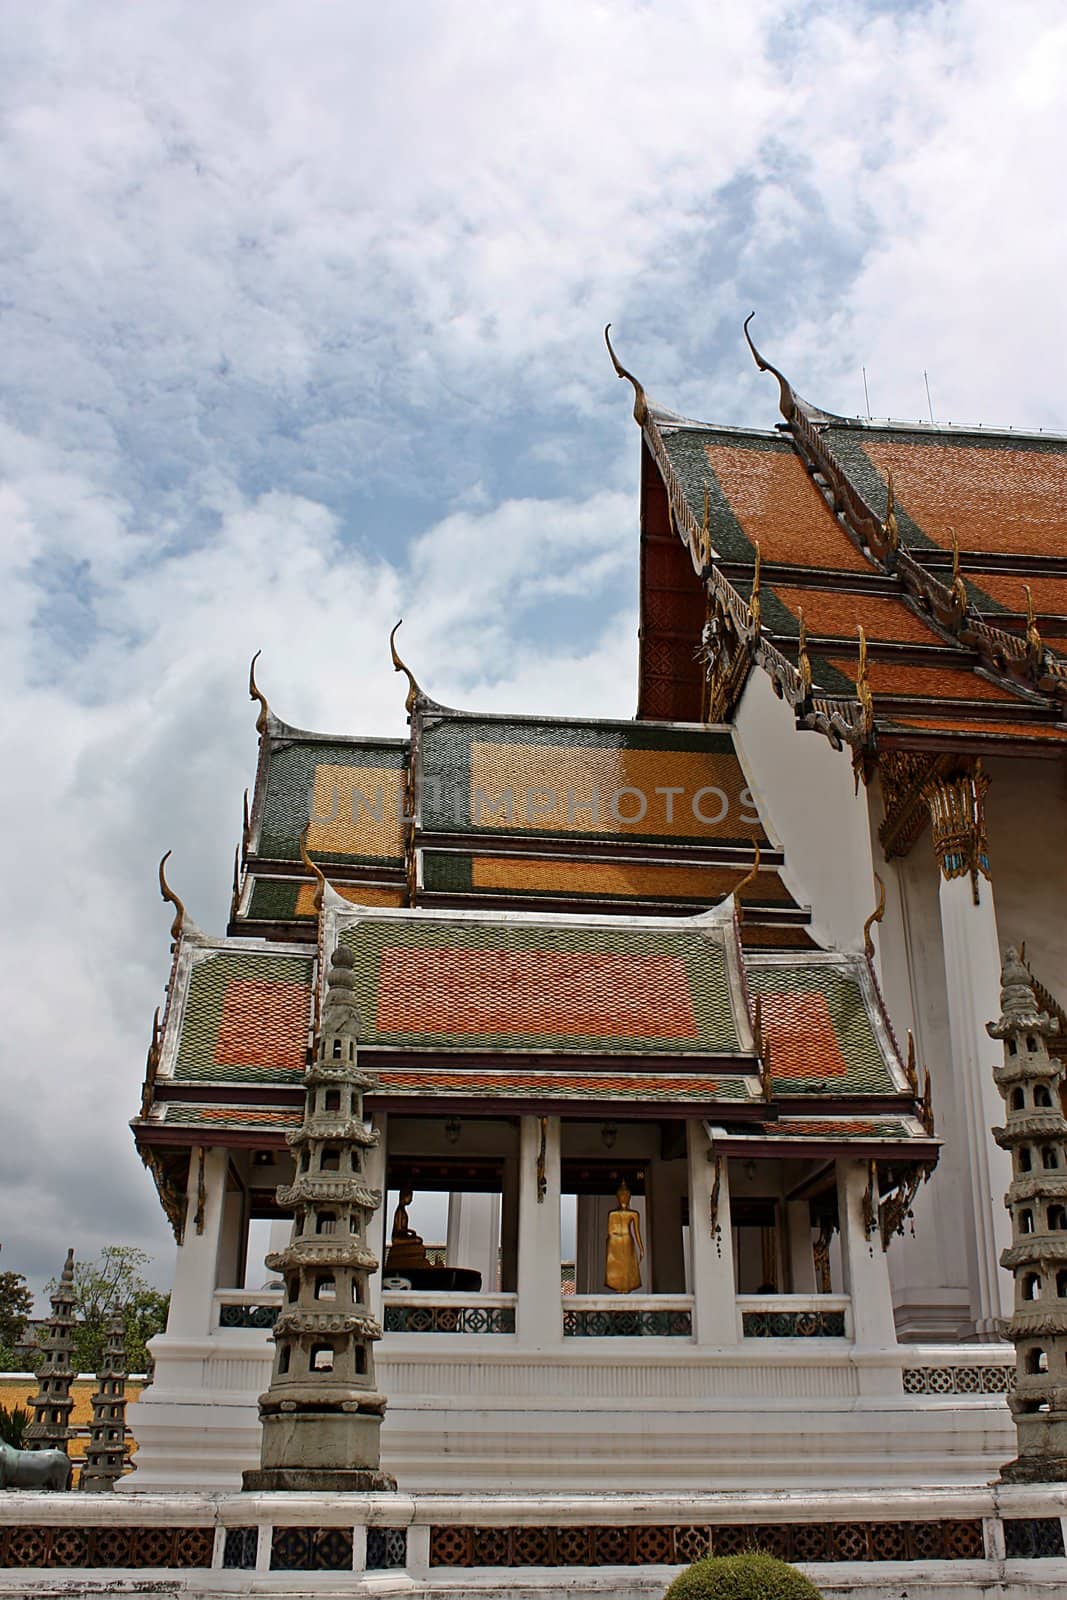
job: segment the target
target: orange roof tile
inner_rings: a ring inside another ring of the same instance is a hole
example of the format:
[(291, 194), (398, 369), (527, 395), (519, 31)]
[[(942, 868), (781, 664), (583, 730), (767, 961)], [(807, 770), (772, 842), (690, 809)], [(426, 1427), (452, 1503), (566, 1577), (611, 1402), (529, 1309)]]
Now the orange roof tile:
[(749, 539), (760, 543), (762, 559), (814, 567), (872, 571), (870, 563), (859, 553), (837, 523), (799, 459), (791, 453), (767, 450), (757, 451), (733, 445), (711, 442), (706, 445), (707, 457), (734, 514)]
[(439, 1071), (411, 1071), (407, 1072), (382, 1072), (376, 1075), (383, 1088), (396, 1090), (417, 1089), (421, 1091), (524, 1094), (544, 1098), (556, 1093), (586, 1093), (601, 1096), (607, 1093), (646, 1094), (660, 1098), (710, 1096), (718, 1092), (720, 1085), (717, 1080), (700, 1076), (673, 1077), (661, 1074), (604, 1074), (586, 1075), (539, 1072), (470, 1073)]
[(1031, 588), (1035, 610), (1040, 613), (1054, 614), (1067, 617), (1067, 578), (1039, 577), (1023, 577), (1015, 574), (989, 573), (968, 574), (976, 588), (1011, 611), (1024, 614), (1026, 609), (1025, 583)]
[[(882, 659), (868, 661), (869, 682), (876, 699), (880, 695), (908, 695), (941, 699), (1017, 701), (1017, 696), (968, 669), (921, 665), (916, 663)], [(826, 657), (841, 673), (855, 681), (857, 670), (858, 658)]]
[(266, 1068), (302, 1071), (305, 1064), (307, 1016), (310, 991), (301, 984), (286, 985), (256, 979), (236, 978), (229, 983), (224, 993), (222, 1014), (213, 1059), (217, 1065), (242, 1065), (252, 1061)]
[(882, 473), (892, 469), (897, 502), (933, 541), (945, 548), (951, 548), (954, 527), (962, 548), (994, 552), (1045, 554), (1063, 549), (1064, 506), (1067, 502), (1067, 452), (994, 446), (863, 439), (863, 450)]
[(665, 953), (588, 952), (386, 947), (382, 953), (375, 1028), (381, 1034), (433, 1031), (448, 1034), (531, 1034), (697, 1040), (698, 1034), (685, 962), (680, 956)]
[(841, 1052), (825, 996), (810, 988), (803, 990), (791, 990), (761, 993), (762, 1028), (771, 1050), (771, 1071), (774, 1078), (819, 1078), (847, 1075), (848, 1066)]
[[(512, 856), (474, 856), (472, 863), (472, 884), (473, 888), (570, 895), (599, 895), (669, 899), (698, 899), (710, 904), (731, 893), (743, 874), (743, 869), (634, 862), (610, 862), (552, 859), (525, 859)], [(789, 903), (792, 899), (777, 873), (763, 871), (745, 892), (743, 899)]]
[(1010, 722), (950, 719), (946, 718), (902, 718), (893, 716), (892, 727), (903, 729), (911, 728), (946, 732), (1001, 735), (1006, 738), (1028, 738), (1049, 740), (1067, 743), (1067, 725), (1039, 722)]
[(899, 599), (862, 593), (805, 588), (774, 583), (774, 592), (796, 617), (802, 607), (808, 634), (852, 639), (856, 637), (857, 624), (863, 624), (868, 640), (928, 644), (944, 644), (944, 639)]

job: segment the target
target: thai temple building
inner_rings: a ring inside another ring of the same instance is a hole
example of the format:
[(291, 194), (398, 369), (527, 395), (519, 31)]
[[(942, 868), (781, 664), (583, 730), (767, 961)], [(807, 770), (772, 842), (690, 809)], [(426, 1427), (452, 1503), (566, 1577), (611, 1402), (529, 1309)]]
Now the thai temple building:
[[(642, 465), (633, 554), (640, 567), (640, 645), (635, 717), (620, 722), (574, 717), (486, 715), (432, 698), (433, 663), (394, 661), (406, 689), (407, 737), (305, 731), (276, 716), (252, 673), (259, 745), (226, 933), (203, 934), (176, 900), (173, 965), (133, 1132), (179, 1244), (169, 1326), (154, 1343), (154, 1381), (131, 1410), (138, 1470), (121, 1489), (235, 1489), (260, 1462), (259, 1396), (269, 1389), (283, 1287), (249, 1252), (266, 1221), (282, 1261), (294, 1219), (283, 1206), (333, 956), (352, 977), (364, 1122), (365, 1247), (381, 1267), (364, 1275), (382, 1417), (381, 1467), (405, 1491), (688, 1490), (987, 1483), (1018, 1450), (1008, 1404), (1016, 1360), (1001, 1323), (1014, 1315), (1008, 1153), (992, 1135), (1004, 1113), (987, 1023), (999, 1017), (1003, 952), (1017, 946), (1042, 1017), (1041, 1051), (1064, 1061), (1067, 988), (1067, 439), (846, 419), (809, 404), (753, 350), (778, 383), (780, 416), (758, 431), (692, 421), (655, 406), (629, 372)], [(431, 1192), (447, 1215), (447, 1259), (431, 1260), (407, 1208)], [(574, 1283), (560, 1286), (573, 1229)]]

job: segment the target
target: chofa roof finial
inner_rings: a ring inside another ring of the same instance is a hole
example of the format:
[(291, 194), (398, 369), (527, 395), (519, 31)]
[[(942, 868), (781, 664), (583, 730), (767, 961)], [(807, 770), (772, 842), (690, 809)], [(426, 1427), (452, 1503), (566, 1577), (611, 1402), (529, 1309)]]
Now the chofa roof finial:
[(620, 379), (624, 379), (632, 385), (635, 397), (633, 415), (639, 425), (643, 425), (648, 415), (648, 403), (643, 386), (618, 360), (610, 339), (610, 323), (605, 326), (604, 335), (607, 347), (615, 372)]
[(864, 922), (863, 931), (864, 953), (868, 961), (873, 961), (875, 950), (871, 930), (875, 924), (879, 924), (883, 921), (886, 907), (886, 892), (885, 885), (880, 875), (875, 871), (874, 878), (878, 888), (878, 900), (874, 909)]
[(260, 710), (255, 724), (257, 733), (262, 736), (266, 730), (270, 713), (268, 701), (259, 688), (255, 676), (255, 664), (262, 651), (257, 649), (251, 660), (249, 671), (249, 694), (251, 699), (259, 702)]
[(395, 638), (403, 619), (397, 621), (391, 632), (389, 642), (391, 657), (395, 671), (404, 673), (407, 678), (409, 687), (405, 702), (406, 715), (411, 716), (417, 700), (422, 693), (421, 689), (414, 675), (399, 655), (395, 645)]
[(796, 405), (794, 392), (789, 382), (781, 371), (765, 359), (755, 345), (748, 331), (749, 325), (756, 313), (752, 311), (744, 321), (743, 332), (755, 362), (760, 371), (769, 371), (777, 378), (780, 388), (779, 406), (782, 415), (788, 422), (793, 419)]
[(743, 906), (741, 898), (741, 892), (756, 880), (760, 869), (761, 859), (760, 845), (758, 839), (753, 841), (754, 845), (754, 856), (752, 864), (735, 886), (732, 892), (732, 896), (736, 916), (740, 922), (743, 918)]
[(325, 875), (309, 854), (308, 841), (310, 826), (310, 822), (304, 826), (299, 837), (299, 843), (301, 858), (305, 866), (316, 880), (316, 887), (313, 894), (313, 905), (317, 912), (321, 910), (324, 892), (327, 882)]
[(1045, 656), (1045, 647), (1037, 624), (1031, 586), (1024, 583), (1023, 587), (1026, 595), (1026, 630), (1025, 634), (1028, 660), (1032, 668), (1038, 669), (1043, 665)]
[(175, 913), (170, 932), (170, 936), (173, 943), (177, 943), (181, 936), (185, 920), (186, 913), (184, 904), (171, 888), (166, 878), (165, 871), (165, 864), (173, 852), (169, 849), (162, 857), (159, 863), (158, 873), (160, 890), (163, 900), (175, 906)]

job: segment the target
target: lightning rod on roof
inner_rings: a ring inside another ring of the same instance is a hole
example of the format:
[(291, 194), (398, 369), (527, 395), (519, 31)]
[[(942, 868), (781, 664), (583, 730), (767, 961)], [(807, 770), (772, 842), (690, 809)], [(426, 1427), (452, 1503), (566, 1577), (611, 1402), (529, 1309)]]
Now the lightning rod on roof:
[(929, 419), (932, 425), (934, 422), (934, 417), (927, 369), (923, 369), (923, 373), (928, 405)]
[(867, 420), (871, 420), (871, 416), (868, 391), (867, 376), (865, 366), (861, 367), (865, 399), (865, 410)]

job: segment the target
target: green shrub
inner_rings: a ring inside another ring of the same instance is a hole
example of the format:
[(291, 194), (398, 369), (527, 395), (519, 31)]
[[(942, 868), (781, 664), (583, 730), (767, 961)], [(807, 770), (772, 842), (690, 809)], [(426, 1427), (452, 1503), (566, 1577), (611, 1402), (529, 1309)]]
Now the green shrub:
[(709, 1557), (697, 1561), (671, 1583), (664, 1600), (822, 1600), (820, 1593), (802, 1573), (787, 1563), (764, 1554), (747, 1554), (730, 1557)]
[(32, 1419), (30, 1413), (22, 1407), (15, 1405), (10, 1409), (0, 1404), (0, 1440), (18, 1450), (24, 1447), (25, 1439), (25, 1431)]

